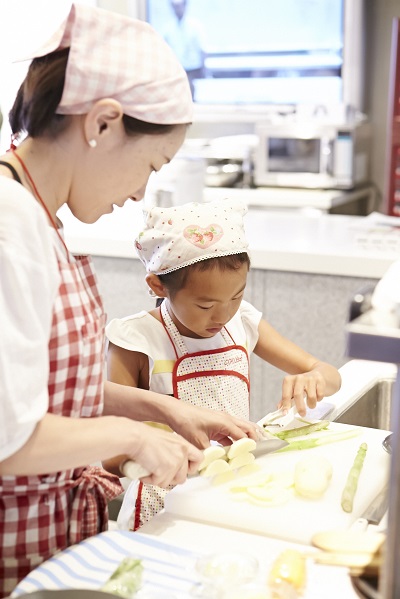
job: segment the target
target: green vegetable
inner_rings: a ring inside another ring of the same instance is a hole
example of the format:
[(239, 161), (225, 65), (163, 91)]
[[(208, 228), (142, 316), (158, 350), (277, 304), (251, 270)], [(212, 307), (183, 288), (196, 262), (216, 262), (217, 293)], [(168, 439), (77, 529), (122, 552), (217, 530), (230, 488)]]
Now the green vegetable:
[(101, 588), (102, 591), (117, 595), (124, 598), (129, 599), (139, 590), (142, 580), (143, 567), (140, 559), (129, 557), (123, 559), (117, 568), (106, 582)]
[(352, 466), (350, 470), (342, 493), (341, 504), (343, 510), (348, 513), (352, 512), (355, 494), (357, 490), (359, 478), (365, 460), (367, 449), (367, 443), (362, 443), (358, 450)]
[(323, 420), (318, 422), (309, 424), (298, 428), (288, 429), (273, 434), (277, 437), (283, 440), (286, 440), (290, 438), (307, 435), (327, 428), (331, 422), (328, 420)]
[(361, 433), (359, 429), (355, 428), (346, 431), (334, 433), (327, 432), (322, 434), (321, 435), (306, 439), (292, 441), (288, 440), (288, 445), (277, 451), (274, 453), (278, 453), (295, 450), (300, 450), (313, 448), (318, 446), (351, 438)]

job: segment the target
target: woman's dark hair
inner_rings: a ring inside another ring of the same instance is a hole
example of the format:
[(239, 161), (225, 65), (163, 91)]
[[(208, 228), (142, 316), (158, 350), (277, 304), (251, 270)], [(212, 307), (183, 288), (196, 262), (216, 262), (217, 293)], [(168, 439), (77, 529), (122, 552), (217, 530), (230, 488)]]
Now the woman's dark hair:
[(231, 270), (238, 270), (243, 264), (247, 264), (248, 269), (250, 269), (250, 260), (249, 255), (245, 252), (236, 254), (212, 258), (200, 261), (188, 266), (179, 269), (163, 275), (158, 275), (159, 279), (172, 296), (172, 297), (181, 289), (185, 287), (189, 275), (194, 271), (201, 271), (203, 272), (210, 269), (217, 268), (222, 271)]
[[(68, 127), (71, 117), (67, 115), (56, 114), (56, 110), (61, 100), (65, 79), (65, 75), (69, 53), (69, 47), (49, 54), (45, 56), (36, 58), (32, 61), (25, 79), (19, 89), (13, 106), (9, 114), (9, 121), (13, 134), (25, 132), (32, 137), (48, 136), (55, 137)], [(149, 123), (124, 115), (123, 122), (126, 134), (131, 135), (168, 133), (176, 125), (164, 125)]]

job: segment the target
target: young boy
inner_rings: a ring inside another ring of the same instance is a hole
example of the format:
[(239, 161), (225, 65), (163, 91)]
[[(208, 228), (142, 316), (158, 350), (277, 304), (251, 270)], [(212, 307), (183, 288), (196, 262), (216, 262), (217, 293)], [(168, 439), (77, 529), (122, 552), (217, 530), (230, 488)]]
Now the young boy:
[[(242, 418), (249, 419), (249, 356), (252, 352), (288, 374), (284, 379), (280, 407), (289, 408), (294, 401), (300, 414), (305, 412), (305, 397), (309, 407), (313, 407), (325, 396), (333, 394), (340, 388), (341, 380), (336, 368), (317, 359), (283, 337), (266, 322), (259, 311), (243, 299), (250, 263), (244, 229), (243, 217), (247, 210), (243, 204), (225, 200), (202, 204), (192, 203), (170, 208), (153, 208), (148, 215), (145, 228), (135, 241), (138, 254), (146, 269), (146, 281), (152, 294), (163, 299), (160, 308), (111, 321), (106, 330), (109, 341), (108, 360), (108, 376), (112, 381), (175, 396), (179, 400), (223, 411)], [(121, 518), (128, 503), (132, 512), (128, 526), (134, 530), (162, 508), (165, 491), (151, 486), (133, 483), (127, 492)]]

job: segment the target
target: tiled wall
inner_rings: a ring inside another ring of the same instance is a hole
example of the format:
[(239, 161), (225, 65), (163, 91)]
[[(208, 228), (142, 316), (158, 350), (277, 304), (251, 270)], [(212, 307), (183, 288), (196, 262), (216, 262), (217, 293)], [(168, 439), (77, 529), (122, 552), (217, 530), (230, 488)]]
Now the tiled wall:
[[(375, 285), (377, 281), (373, 279), (282, 272), (253, 269), (249, 275), (245, 298), (263, 312), (263, 316), (281, 333), (320, 359), (331, 363), (338, 367), (342, 366), (348, 359), (345, 354), (345, 341), (344, 326), (348, 319), (349, 302), (354, 294), (361, 288), (367, 285)], [(109, 319), (124, 316), (154, 307), (154, 298), (148, 296), (144, 268), (138, 260), (112, 258), (94, 257), (100, 287)], [(251, 359), (251, 415), (253, 420), (257, 420), (269, 411), (273, 410), (279, 400), (283, 373), (253, 355)]]

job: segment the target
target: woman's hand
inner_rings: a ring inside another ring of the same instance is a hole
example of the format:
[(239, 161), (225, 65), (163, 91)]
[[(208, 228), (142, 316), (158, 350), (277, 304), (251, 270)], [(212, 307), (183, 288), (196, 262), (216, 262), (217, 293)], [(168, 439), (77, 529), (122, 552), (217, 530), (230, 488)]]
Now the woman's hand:
[(324, 377), (319, 370), (312, 370), (312, 371), (300, 374), (288, 375), (284, 378), (282, 386), (282, 398), (277, 407), (288, 411), (294, 403), (300, 416), (305, 416), (307, 406), (311, 409), (316, 408), (317, 402), (321, 401), (326, 394), (326, 382)]
[(80, 467), (100, 461), (105, 462), (114, 462), (113, 458), (119, 455), (119, 463), (124, 459), (132, 459), (151, 473), (144, 481), (164, 487), (184, 482), (188, 474), (196, 472), (203, 458), (203, 453), (183, 438), (176, 434), (153, 428), (143, 423), (134, 421), (127, 418), (110, 416), (90, 418), (71, 418), (50, 414), (46, 414), (36, 427), (31, 436), (22, 448), (7, 458), (0, 462), (0, 475), (26, 476), (49, 473)]
[(112, 382), (106, 380), (105, 387), (105, 395), (104, 414), (125, 417), (141, 421), (150, 421), (165, 424), (197, 447), (202, 448), (209, 446), (211, 440), (227, 445), (236, 440), (247, 436), (256, 440), (262, 437), (263, 431), (257, 424), (235, 417), (223, 412), (195, 406), (187, 402), (180, 401), (175, 398), (138, 388)]
[(141, 423), (135, 423), (135, 432), (134, 449), (126, 454), (126, 458), (134, 460), (152, 474), (140, 479), (144, 482), (166, 488), (171, 484), (176, 485), (184, 482), (189, 474), (197, 473), (198, 467), (203, 459), (203, 453), (179, 435), (161, 430)]
[(171, 419), (168, 423), (171, 428), (183, 436), (189, 441), (199, 448), (204, 448), (209, 446), (211, 440), (216, 441), (224, 445), (232, 444), (232, 440), (237, 440), (244, 437), (249, 437), (255, 440), (260, 439), (263, 435), (262, 429), (255, 423), (238, 418), (223, 412), (195, 406), (185, 402), (178, 401), (176, 408), (171, 414)]

